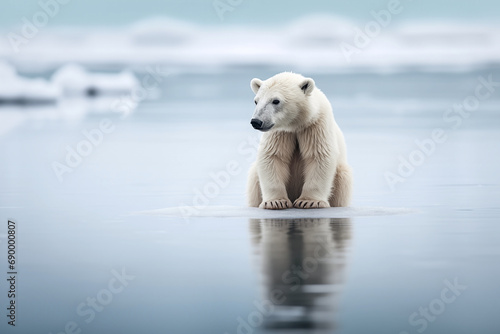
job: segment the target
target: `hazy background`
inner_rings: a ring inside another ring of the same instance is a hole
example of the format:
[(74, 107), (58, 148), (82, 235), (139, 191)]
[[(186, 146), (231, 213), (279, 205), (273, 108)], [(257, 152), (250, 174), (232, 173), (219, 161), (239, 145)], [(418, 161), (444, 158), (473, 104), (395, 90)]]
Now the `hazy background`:
[[(52, 71), (69, 62), (83, 63), (88, 66), (122, 68), (153, 63), (176, 67), (185, 66), (202, 66), (206, 67), (240, 65), (251, 66), (256, 64), (288, 66), (288, 70), (348, 70), (352, 68), (369, 67), (373, 70), (392, 69), (399, 66), (412, 67), (434, 67), (462, 69), (472, 66), (483, 66), (497, 63), (499, 47), (498, 20), (499, 4), (492, 1), (400, 1), (400, 10), (368, 38), (367, 42), (355, 42), (360, 30), (366, 32), (366, 25), (375, 20), (372, 13), (386, 10), (390, 1), (312, 1), (308, 2), (252, 1), (200, 1), (125, 1), (85, 2), (73, 1), (55, 6), (52, 1), (9, 1), (0, 15), (0, 27), (3, 31), (0, 47), (0, 56), (22, 71)], [(343, 52), (347, 44), (359, 48), (360, 52), (348, 57)], [(20, 44), (12, 43), (12, 33), (25, 38)], [(49, 15), (38, 15), (43, 8), (49, 8)], [(31, 23), (32, 29), (26, 28)]]

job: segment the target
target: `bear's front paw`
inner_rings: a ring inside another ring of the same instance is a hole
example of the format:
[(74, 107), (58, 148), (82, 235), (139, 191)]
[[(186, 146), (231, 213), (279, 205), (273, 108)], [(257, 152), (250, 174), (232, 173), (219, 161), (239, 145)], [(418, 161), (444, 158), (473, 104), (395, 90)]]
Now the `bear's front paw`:
[(293, 206), (296, 208), (302, 209), (323, 208), (327, 208), (331, 206), (325, 201), (319, 200), (305, 199), (299, 198), (294, 202)]
[(292, 208), (292, 202), (288, 199), (276, 199), (274, 200), (264, 201), (260, 204), (259, 208), (263, 209), (280, 210), (290, 208)]

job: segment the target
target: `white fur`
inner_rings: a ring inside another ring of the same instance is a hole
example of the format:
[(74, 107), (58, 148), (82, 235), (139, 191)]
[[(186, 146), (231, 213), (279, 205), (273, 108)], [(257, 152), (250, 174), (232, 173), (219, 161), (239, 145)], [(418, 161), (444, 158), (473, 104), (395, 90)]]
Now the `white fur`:
[[(247, 191), (249, 205), (266, 209), (284, 209), (288, 207), (305, 208), (319, 208), (333, 206), (348, 206), (350, 200), (352, 179), (350, 168), (347, 163), (346, 150), (343, 134), (334, 119), (331, 106), (327, 98), (315, 85), (314, 80), (292, 73), (285, 72), (264, 81), (255, 78), (251, 82), (251, 87), (255, 94), (256, 108), (253, 117), (262, 121), (265, 132), (261, 140), (256, 161), (250, 169)], [(272, 103), (276, 100), (280, 100), (278, 105)]]

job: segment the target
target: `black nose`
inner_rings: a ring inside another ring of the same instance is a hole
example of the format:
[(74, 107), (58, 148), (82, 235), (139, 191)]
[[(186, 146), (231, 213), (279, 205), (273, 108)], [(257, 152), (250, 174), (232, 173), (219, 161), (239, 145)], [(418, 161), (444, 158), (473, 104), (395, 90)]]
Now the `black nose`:
[(263, 124), (264, 123), (260, 120), (256, 119), (252, 119), (251, 121), (251, 125), (252, 125), (254, 129), (261, 129)]

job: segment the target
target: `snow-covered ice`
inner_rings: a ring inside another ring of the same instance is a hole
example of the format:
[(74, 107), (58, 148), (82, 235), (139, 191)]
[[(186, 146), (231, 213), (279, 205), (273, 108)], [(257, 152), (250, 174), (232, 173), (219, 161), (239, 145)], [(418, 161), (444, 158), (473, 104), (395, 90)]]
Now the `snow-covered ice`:
[(207, 217), (239, 217), (269, 219), (291, 219), (314, 218), (349, 218), (367, 216), (373, 216), (394, 215), (415, 213), (415, 210), (403, 208), (361, 207), (314, 209), (303, 210), (299, 209), (275, 210), (264, 210), (256, 208), (229, 206), (186, 207), (175, 207), (139, 212), (136, 214), (145, 215), (154, 215), (168, 217), (184, 218)]

